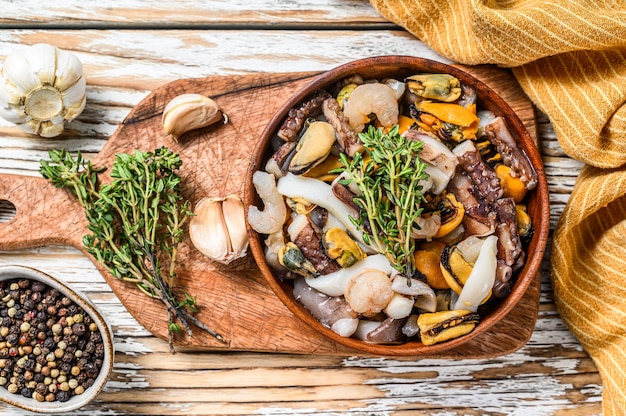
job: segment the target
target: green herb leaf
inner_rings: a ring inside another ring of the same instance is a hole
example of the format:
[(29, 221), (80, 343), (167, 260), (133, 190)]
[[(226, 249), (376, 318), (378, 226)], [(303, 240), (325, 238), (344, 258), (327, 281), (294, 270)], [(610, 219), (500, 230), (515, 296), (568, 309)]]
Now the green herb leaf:
[(111, 183), (102, 185), (98, 184), (98, 174), (105, 168), (96, 168), (79, 153), (75, 160), (65, 149), (49, 151), (50, 162), (41, 160), (40, 173), (57, 187), (69, 189), (78, 199), (83, 208), (88, 221), (88, 230), (92, 233), (83, 237), (83, 246), (111, 275), (123, 280), (134, 282), (141, 291), (151, 297), (160, 299), (167, 307), (170, 348), (174, 353), (172, 334), (186, 329), (188, 336), (192, 336), (188, 320), (222, 341), (221, 336), (189, 314), (197, 311), (196, 298), (186, 293), (181, 301), (175, 298), (172, 288), (176, 274), (175, 269), (178, 245), (184, 238), (183, 224), (191, 214), (189, 202), (182, 197), (180, 187), (180, 178), (176, 172), (182, 164), (180, 157), (164, 146), (152, 152), (142, 152), (137, 150), (132, 154), (117, 154), (111, 169)]
[(423, 146), (422, 142), (409, 140), (399, 134), (397, 125), (387, 133), (381, 128), (370, 126), (367, 131), (358, 135), (365, 148), (364, 154), (358, 153), (350, 160), (345, 155), (341, 155), (340, 159), (344, 167), (338, 171), (346, 171), (349, 178), (341, 182), (345, 184), (355, 183), (362, 193), (355, 198), (355, 202), (361, 209), (361, 218), (352, 221), (363, 230), (365, 243), (387, 256), (393, 266), (401, 272), (412, 275), (413, 266), (414, 240), (410, 237), (415, 219), (421, 215), (422, 209), (420, 205), (424, 200), (421, 183), (430, 177), (424, 170), (426, 165), (419, 158)]

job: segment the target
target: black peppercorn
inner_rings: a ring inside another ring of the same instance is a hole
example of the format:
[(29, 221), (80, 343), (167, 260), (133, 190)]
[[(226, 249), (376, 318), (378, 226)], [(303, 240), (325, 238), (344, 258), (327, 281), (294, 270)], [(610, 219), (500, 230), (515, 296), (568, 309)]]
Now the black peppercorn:
[(62, 361), (59, 365), (59, 370), (64, 374), (69, 374), (71, 371), (72, 364), (71, 363), (66, 361)]
[(42, 354), (36, 357), (35, 361), (39, 364), (43, 366), (44, 365), (47, 363), (46, 356), (46, 355), (42, 353)]
[(49, 337), (45, 339), (43, 345), (44, 347), (50, 349), (54, 347), (55, 345), (55, 343), (53, 339)]
[(45, 394), (47, 392), (47, 388), (45, 384), (41, 382), (37, 384), (35, 388), (35, 391), (41, 394)]
[(34, 281), (31, 286), (31, 290), (34, 292), (40, 292), (44, 291), (46, 287), (43, 283), (36, 281)]
[[(0, 370), (0, 377), (9, 381), (1, 387), (12, 393), (20, 394), (38, 401), (66, 401), (75, 394), (82, 394), (85, 389), (93, 385), (103, 365), (102, 358), (105, 350), (100, 333), (96, 327), (93, 331), (89, 329), (94, 320), (69, 298), (60, 295), (58, 291), (38, 282), (23, 279), (11, 281), (0, 282), (0, 298), (5, 299), (0, 305), (0, 343), (4, 343), (0, 351), (3, 366)], [(54, 380), (51, 384), (48, 378)]]
[(16, 333), (11, 333), (6, 337), (6, 341), (12, 345), (16, 345), (17, 344), (19, 339), (19, 335)]
[(72, 325), (72, 331), (74, 335), (81, 336), (85, 333), (86, 329), (85, 324), (81, 322), (82, 323), (76, 323)]
[(66, 402), (70, 397), (68, 392), (64, 391), (58, 391), (56, 395), (56, 399), (61, 402)]
[(95, 348), (95, 343), (91, 341), (87, 342), (87, 343), (84, 348), (84, 352), (88, 353), (92, 353), (94, 352), (96, 347)]
[(94, 354), (96, 357), (103, 357), (104, 355), (105, 349), (103, 344), (97, 344), (95, 349)]
[(36, 304), (41, 301), (41, 298), (42, 296), (40, 292), (33, 292), (30, 297), (30, 299), (35, 303), (35, 307), (36, 309)]
[(77, 363), (76, 365), (82, 370), (84, 370), (88, 362), (88, 360), (84, 358), (81, 358)]
[(27, 359), (24, 364), (24, 369), (29, 371), (33, 371), (34, 370), (36, 366), (36, 362), (35, 360), (31, 358), (32, 359)]

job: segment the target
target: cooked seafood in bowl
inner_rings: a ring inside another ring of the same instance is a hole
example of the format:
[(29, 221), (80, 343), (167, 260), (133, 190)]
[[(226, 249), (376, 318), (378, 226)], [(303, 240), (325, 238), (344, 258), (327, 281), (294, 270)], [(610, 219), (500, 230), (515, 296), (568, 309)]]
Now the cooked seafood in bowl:
[(282, 301), (296, 316), (340, 344), (370, 353), (392, 355), (428, 354), (448, 349), (466, 342), (495, 324), (518, 303), (540, 268), (548, 231), (548, 193), (541, 159), (533, 140), (506, 102), (486, 85), (455, 67), (415, 57), (389, 56), (354, 61), (323, 74), (288, 100), (266, 127), (250, 167), (245, 193), (251, 249), (265, 278)]

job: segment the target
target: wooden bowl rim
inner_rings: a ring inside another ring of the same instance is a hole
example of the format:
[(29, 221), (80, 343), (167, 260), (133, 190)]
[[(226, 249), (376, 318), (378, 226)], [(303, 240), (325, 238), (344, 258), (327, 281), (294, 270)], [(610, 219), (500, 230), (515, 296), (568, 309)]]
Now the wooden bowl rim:
[[(549, 234), (549, 196), (547, 182), (542, 160), (536, 144), (519, 118), (505, 100), (484, 83), (461, 69), (454, 66), (423, 58), (403, 55), (391, 55), (365, 58), (349, 62), (322, 73), (286, 100), (263, 131), (248, 168), (244, 185), (244, 203), (246, 211), (246, 219), (251, 251), (263, 276), (276, 295), (294, 315), (327, 338), (339, 344), (368, 354), (394, 356), (408, 356), (431, 355), (457, 347), (469, 341), (492, 327), (509, 313), (522, 298), (540, 269)], [(329, 87), (339, 80), (355, 74), (382, 74), (375, 77), (390, 76), (395, 72), (408, 74), (421, 72), (434, 73), (441, 72), (450, 74), (475, 88), (481, 104), (504, 118), (511, 132), (515, 136), (537, 173), (538, 182), (528, 201), (529, 210), (534, 226), (533, 238), (526, 248), (526, 261), (510, 294), (485, 316), (472, 332), (459, 338), (428, 346), (416, 341), (410, 341), (400, 345), (373, 344), (341, 336), (322, 324), (286, 291), (288, 284), (275, 277), (265, 259), (263, 242), (260, 235), (247, 224), (247, 213), (249, 206), (259, 203), (252, 181), (253, 172), (263, 167), (268, 156), (267, 149), (276, 132), (283, 122), (289, 110), (319, 89)]]

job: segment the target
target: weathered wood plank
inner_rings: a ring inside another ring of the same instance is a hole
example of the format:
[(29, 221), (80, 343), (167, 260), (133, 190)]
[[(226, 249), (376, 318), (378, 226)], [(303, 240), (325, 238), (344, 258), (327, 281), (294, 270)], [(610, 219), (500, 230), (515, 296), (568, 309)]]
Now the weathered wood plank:
[(6, 27), (36, 27), (40, 28), (48, 26), (65, 27), (148, 27), (152, 26), (165, 27), (185, 27), (204, 28), (219, 25), (227, 25), (231, 28), (239, 26), (255, 26), (273, 29), (287, 25), (326, 27), (339, 26), (343, 27), (360, 26), (364, 27), (383, 24), (393, 27), (376, 12), (367, 0), (303, 0), (295, 1), (237, 0), (233, 1), (215, 0), (184, 0), (174, 2), (163, 0), (142, 1), (138, 0), (128, 0), (121, 2), (114, 0), (92, 1), (70, 0), (62, 3), (37, 3), (36, 7), (29, 1), (16, 2), (3, 10), (0, 25)]

